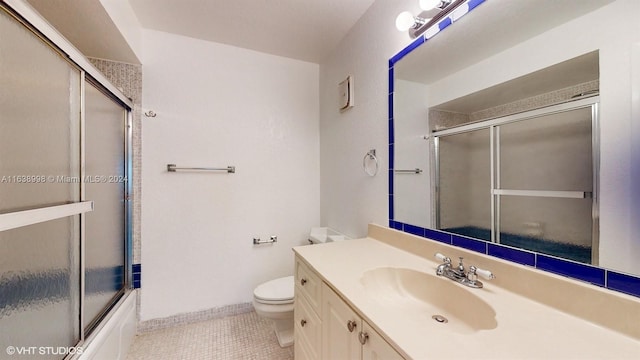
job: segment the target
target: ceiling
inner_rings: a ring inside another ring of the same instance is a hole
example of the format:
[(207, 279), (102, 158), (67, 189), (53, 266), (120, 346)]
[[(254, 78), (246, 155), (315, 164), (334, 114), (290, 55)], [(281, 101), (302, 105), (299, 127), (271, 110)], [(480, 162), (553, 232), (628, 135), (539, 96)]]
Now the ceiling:
[[(156, 30), (241, 47), (275, 55), (317, 63), (329, 55), (375, 0), (128, 0), (143, 28)], [(140, 62), (98, 0), (26, 0), (82, 52), (87, 56), (133, 63)]]
[(146, 28), (237, 46), (271, 54), (317, 63), (321, 62), (339, 43), (358, 20), (372, 4), (375, 0), (180, 0), (129, 0), (142, 26)]
[(99, 0), (25, 0), (78, 49), (86, 56), (96, 58), (113, 60), (122, 62), (138, 64), (139, 60), (105, 10)]

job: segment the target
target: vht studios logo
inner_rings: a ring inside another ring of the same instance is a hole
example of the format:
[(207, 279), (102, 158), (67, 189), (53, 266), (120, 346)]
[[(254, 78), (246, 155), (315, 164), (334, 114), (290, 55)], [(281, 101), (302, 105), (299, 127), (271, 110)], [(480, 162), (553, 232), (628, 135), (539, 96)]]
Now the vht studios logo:
[(18, 347), (12, 346), (8, 346), (6, 349), (6, 353), (9, 355), (66, 355), (83, 354), (83, 347), (64, 347), (42, 346), (22, 346)]

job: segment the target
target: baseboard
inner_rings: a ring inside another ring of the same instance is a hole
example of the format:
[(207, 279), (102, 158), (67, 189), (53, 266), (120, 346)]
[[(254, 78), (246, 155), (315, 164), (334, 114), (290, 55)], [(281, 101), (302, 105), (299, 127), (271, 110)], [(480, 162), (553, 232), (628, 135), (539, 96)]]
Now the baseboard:
[(178, 314), (168, 317), (141, 321), (138, 325), (138, 333), (143, 333), (162, 329), (170, 327), (215, 319), (230, 316), (237, 315), (253, 311), (253, 305), (250, 303), (242, 303), (240, 304), (229, 305), (195, 312)]

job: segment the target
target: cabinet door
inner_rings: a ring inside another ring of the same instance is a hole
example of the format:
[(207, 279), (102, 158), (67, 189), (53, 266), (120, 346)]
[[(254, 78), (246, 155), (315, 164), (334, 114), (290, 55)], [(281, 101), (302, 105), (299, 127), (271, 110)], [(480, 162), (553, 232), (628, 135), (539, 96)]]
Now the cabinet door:
[(362, 360), (400, 360), (404, 359), (401, 355), (392, 348), (367, 322), (363, 321), (363, 329), (360, 330), (366, 335), (366, 340), (362, 347)]
[(315, 359), (320, 359), (321, 329), (321, 323), (320, 319), (312, 309), (305, 296), (298, 293), (295, 298), (294, 319), (294, 342), (295, 356), (296, 360)]
[(358, 339), (358, 334), (361, 330), (362, 322), (359, 317), (333, 290), (323, 283), (322, 286), (322, 355), (323, 359), (361, 360), (361, 345)]
[(301, 260), (297, 258), (296, 262), (295, 279), (296, 292), (305, 296), (308, 302), (308, 303), (315, 312), (319, 312), (320, 302), (320, 287), (322, 282), (316, 273), (312, 270)]

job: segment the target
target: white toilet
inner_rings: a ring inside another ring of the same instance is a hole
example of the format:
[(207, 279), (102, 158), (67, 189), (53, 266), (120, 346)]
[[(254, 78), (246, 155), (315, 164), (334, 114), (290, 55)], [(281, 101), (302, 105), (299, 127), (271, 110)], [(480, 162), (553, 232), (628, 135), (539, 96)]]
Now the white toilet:
[(294, 276), (288, 276), (265, 282), (254, 289), (253, 305), (257, 314), (262, 317), (270, 319), (274, 322), (274, 327), (280, 347), (285, 347), (293, 345), (293, 332), (294, 324), (293, 320), (294, 306)]
[[(294, 314), (294, 276), (288, 276), (265, 282), (254, 289), (253, 305), (257, 314), (262, 317), (273, 320), (276, 333), (280, 347), (286, 347), (293, 344)], [(347, 237), (331, 229), (326, 228), (312, 228), (309, 238), (310, 244), (316, 244), (328, 242), (345, 240)]]

